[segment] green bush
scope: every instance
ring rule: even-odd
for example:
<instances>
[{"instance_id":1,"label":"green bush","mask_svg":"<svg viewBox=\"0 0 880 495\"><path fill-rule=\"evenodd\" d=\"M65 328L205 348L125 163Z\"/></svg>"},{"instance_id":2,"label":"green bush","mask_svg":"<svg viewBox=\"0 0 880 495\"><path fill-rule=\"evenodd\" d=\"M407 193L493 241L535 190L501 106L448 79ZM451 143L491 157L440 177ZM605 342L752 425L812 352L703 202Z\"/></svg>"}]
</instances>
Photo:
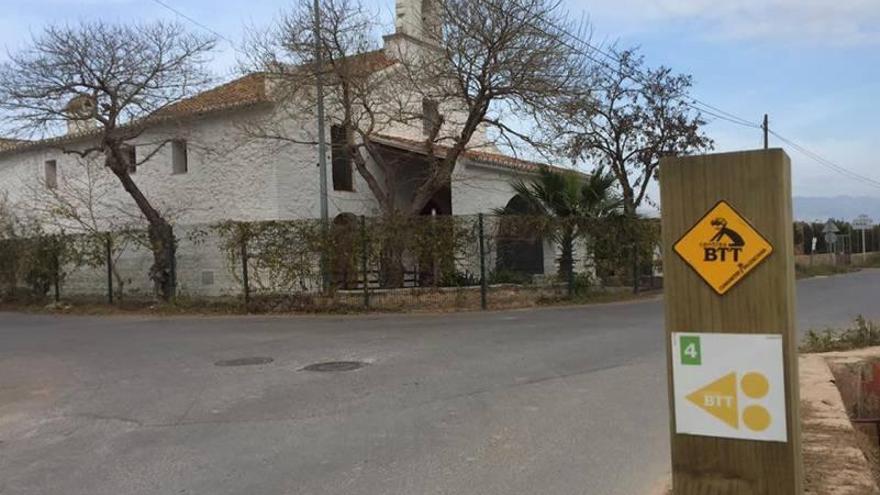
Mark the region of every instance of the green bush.
<instances>
[{"instance_id":1,"label":"green bush","mask_svg":"<svg viewBox=\"0 0 880 495\"><path fill-rule=\"evenodd\" d=\"M527 285L533 283L533 277L531 274L501 269L503 270L497 270L491 273L488 278L489 280L489 284L510 284Z\"/></svg>"},{"instance_id":2,"label":"green bush","mask_svg":"<svg viewBox=\"0 0 880 495\"><path fill-rule=\"evenodd\" d=\"M867 320L860 314L855 318L853 326L841 329L826 328L825 330L809 330L800 348L801 352L820 352L841 351L876 346L880 345L880 326L872 321Z\"/></svg>"}]
</instances>

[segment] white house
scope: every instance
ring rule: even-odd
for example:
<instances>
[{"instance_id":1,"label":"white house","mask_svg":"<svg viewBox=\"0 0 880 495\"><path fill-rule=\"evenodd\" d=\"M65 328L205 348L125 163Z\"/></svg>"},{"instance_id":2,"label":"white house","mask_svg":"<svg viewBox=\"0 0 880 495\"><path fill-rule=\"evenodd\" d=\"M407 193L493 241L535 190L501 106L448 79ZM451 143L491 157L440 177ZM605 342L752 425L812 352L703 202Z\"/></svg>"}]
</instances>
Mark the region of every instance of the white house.
<instances>
[{"instance_id":1,"label":"white house","mask_svg":"<svg viewBox=\"0 0 880 495\"><path fill-rule=\"evenodd\" d=\"M238 291L239 284L230 276L217 246L190 246L183 235L190 227L228 220L249 221L312 219L320 217L320 187L317 145L288 142L265 142L247 134L244 123L269 118L280 103L273 96L271 77L252 73L199 94L162 111L162 117L135 141L131 153L139 160L150 157L133 171L131 176L154 205L172 218L180 244L178 251L178 286L194 294L214 295ZM72 126L66 135L38 141L0 140L0 197L25 212L33 212L41 188L62 190L83 183L88 164L61 149L84 149L95 135L87 128ZM458 162L449 185L436 194L423 213L445 215L471 215L505 207L515 196L510 182L538 171L539 164L507 156L488 143L483 147L465 152ZM350 162L332 153L332 145L328 150L328 205L331 219L344 214L373 216L379 214L378 202ZM377 70L387 70L395 65L395 55L425 28L423 24L430 21L421 13L422 0L398 0L397 33L386 37L383 49L362 56ZM414 171L424 162L425 150L420 127L391 127L375 138L383 153L411 164ZM138 211L111 173L93 165L91 171L107 184L96 215L109 229L120 222L120 211ZM150 261L147 251L126 255L120 262L131 275L130 288L149 292L147 271ZM545 242L533 252L529 270L537 274L555 274L556 248ZM67 290L100 292L104 280L100 272L68 275ZM316 118L308 115L280 123L291 136L299 136L306 142L314 135ZM327 137L335 140L334 129L327 127ZM475 139L486 141L483 130Z\"/></svg>"}]
</instances>

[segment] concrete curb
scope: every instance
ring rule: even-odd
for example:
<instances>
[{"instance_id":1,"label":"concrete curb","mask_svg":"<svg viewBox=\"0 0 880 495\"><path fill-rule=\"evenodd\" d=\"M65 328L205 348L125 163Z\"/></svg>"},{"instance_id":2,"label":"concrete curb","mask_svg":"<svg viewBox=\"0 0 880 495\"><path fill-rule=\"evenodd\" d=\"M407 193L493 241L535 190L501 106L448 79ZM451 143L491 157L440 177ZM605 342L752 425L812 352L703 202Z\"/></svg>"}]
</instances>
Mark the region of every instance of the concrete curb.
<instances>
[{"instance_id":1,"label":"concrete curb","mask_svg":"<svg viewBox=\"0 0 880 495\"><path fill-rule=\"evenodd\" d=\"M806 484L806 494L827 495L876 495L880 493L871 473L866 457L858 445L855 431L827 362L821 355L802 355L799 362L802 412L802 435Z\"/></svg>"}]
</instances>

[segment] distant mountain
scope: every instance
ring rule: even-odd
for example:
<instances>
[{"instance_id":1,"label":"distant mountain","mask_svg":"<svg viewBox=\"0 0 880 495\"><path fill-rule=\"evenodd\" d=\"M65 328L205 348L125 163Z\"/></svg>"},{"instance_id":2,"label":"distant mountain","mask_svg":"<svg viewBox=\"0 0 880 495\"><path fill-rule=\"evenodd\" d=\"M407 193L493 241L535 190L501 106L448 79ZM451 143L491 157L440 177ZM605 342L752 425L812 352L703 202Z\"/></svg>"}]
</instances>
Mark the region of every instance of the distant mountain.
<instances>
[{"instance_id":1,"label":"distant mountain","mask_svg":"<svg viewBox=\"0 0 880 495\"><path fill-rule=\"evenodd\" d=\"M796 196L793 198L794 216L795 220L810 221L824 221L831 218L850 221L862 214L868 215L876 222L880 223L880 197L859 197L847 196L825 197L801 197Z\"/></svg>"}]
</instances>

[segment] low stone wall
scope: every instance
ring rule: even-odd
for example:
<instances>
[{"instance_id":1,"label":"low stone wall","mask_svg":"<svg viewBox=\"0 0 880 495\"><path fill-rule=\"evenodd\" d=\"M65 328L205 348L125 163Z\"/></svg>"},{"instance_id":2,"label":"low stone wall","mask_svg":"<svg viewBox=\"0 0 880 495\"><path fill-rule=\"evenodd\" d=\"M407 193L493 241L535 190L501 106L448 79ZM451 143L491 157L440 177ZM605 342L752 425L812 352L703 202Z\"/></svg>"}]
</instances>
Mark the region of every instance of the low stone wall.
<instances>
[{"instance_id":1,"label":"low stone wall","mask_svg":"<svg viewBox=\"0 0 880 495\"><path fill-rule=\"evenodd\" d=\"M371 289L366 299L363 290L340 290L331 295L311 294L276 295L255 295L252 299L252 310L260 312L273 312L347 310L360 311L366 309L380 311L431 311L465 309L479 309L481 305L481 288L477 286L460 287ZM487 297L489 309L519 308L536 306L543 300L562 297L568 292L565 284L520 285L514 284L498 284L488 286Z\"/></svg>"},{"instance_id":2,"label":"low stone wall","mask_svg":"<svg viewBox=\"0 0 880 495\"><path fill-rule=\"evenodd\" d=\"M865 265L870 258L875 255L880 254L880 252L870 252L866 253L840 254L825 253L809 255L795 255L795 263L800 266L823 265L848 265L861 266Z\"/></svg>"}]
</instances>

